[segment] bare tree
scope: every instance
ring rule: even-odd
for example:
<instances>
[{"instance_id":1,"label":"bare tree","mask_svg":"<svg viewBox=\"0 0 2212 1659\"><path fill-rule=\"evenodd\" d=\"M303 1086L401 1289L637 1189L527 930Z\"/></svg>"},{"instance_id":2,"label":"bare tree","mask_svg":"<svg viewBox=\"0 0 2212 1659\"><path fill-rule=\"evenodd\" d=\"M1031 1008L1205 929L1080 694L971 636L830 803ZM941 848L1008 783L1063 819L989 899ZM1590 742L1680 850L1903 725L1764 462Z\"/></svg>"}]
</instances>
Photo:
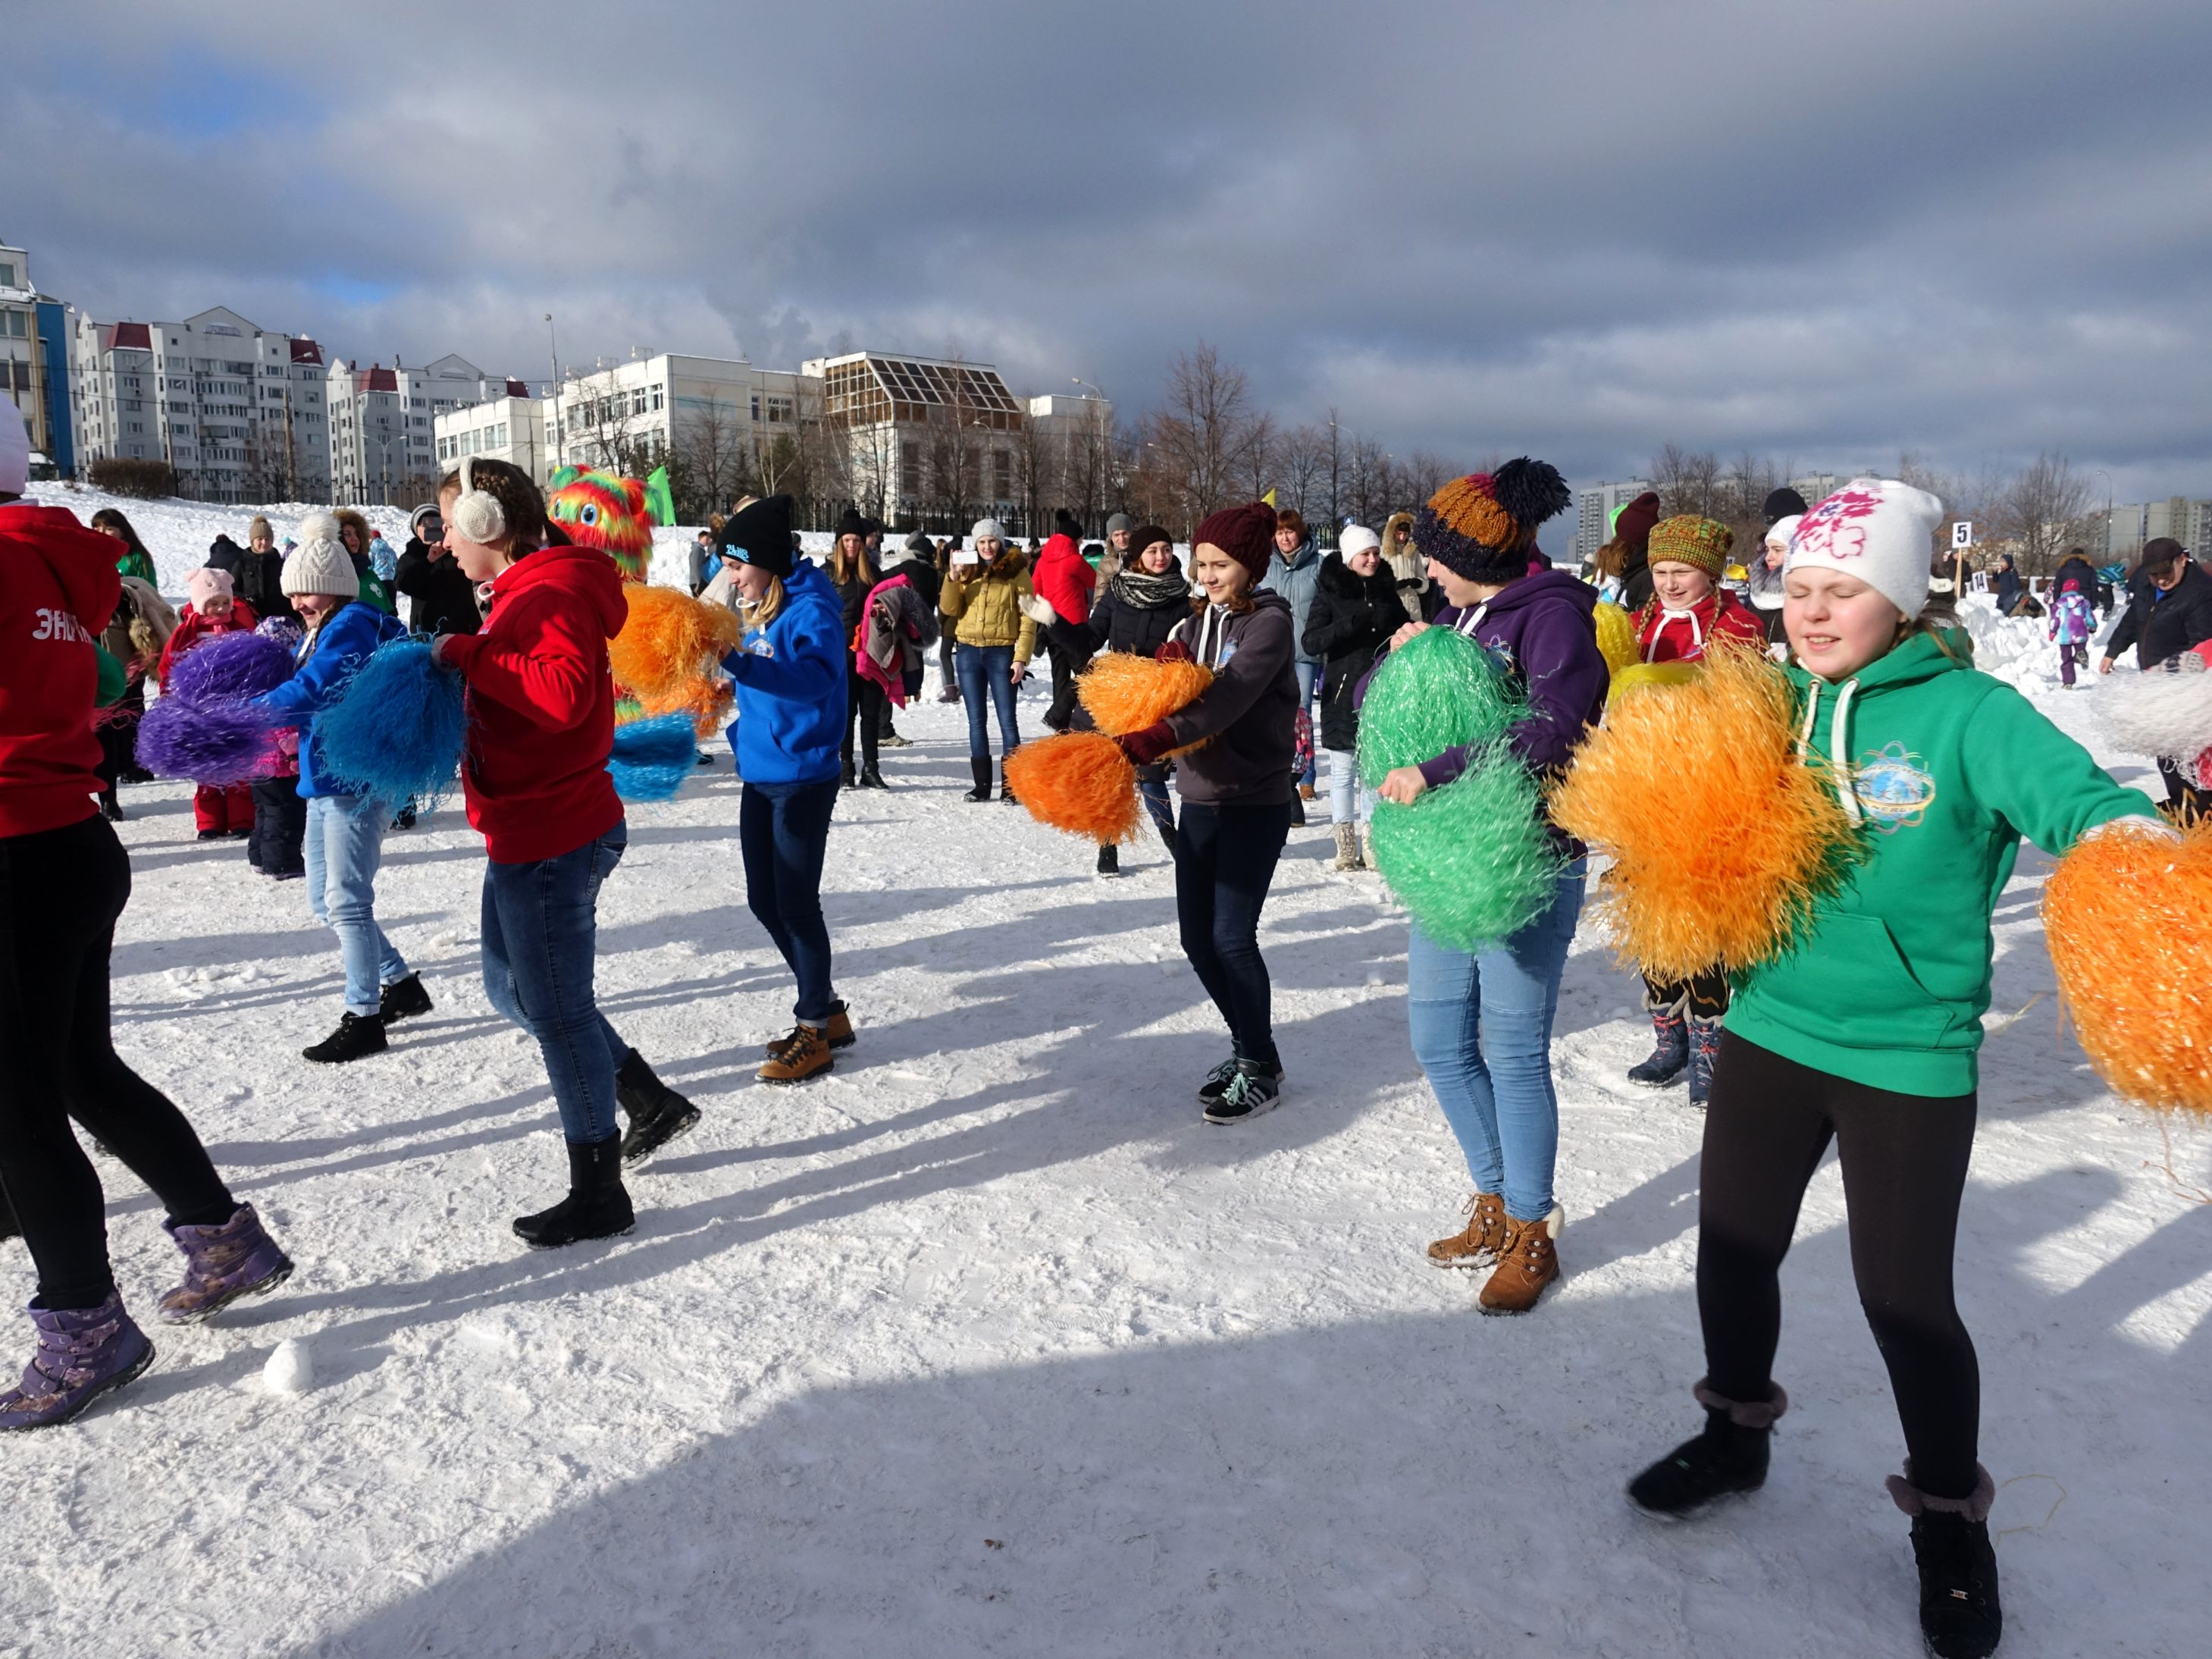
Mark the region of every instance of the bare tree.
<instances>
[{"instance_id":1,"label":"bare tree","mask_svg":"<svg viewBox=\"0 0 2212 1659\"><path fill-rule=\"evenodd\" d=\"M684 519L702 520L712 513L725 510L742 483L745 457L733 405L710 398L695 406L685 406L676 424L669 465L671 490Z\"/></svg>"},{"instance_id":2,"label":"bare tree","mask_svg":"<svg viewBox=\"0 0 2212 1659\"><path fill-rule=\"evenodd\" d=\"M1244 372L1223 361L1215 349L1201 340L1189 354L1178 354L1170 366L1164 406L1152 417L1148 442L1159 452L1164 471L1179 482L1183 515L1193 522L1229 501L1249 471L1252 447L1265 428L1251 404Z\"/></svg>"},{"instance_id":3,"label":"bare tree","mask_svg":"<svg viewBox=\"0 0 2212 1659\"><path fill-rule=\"evenodd\" d=\"M1401 485L1402 493L1393 510L1416 510L1456 474L1447 461L1430 452L1415 449L1401 469Z\"/></svg>"},{"instance_id":4,"label":"bare tree","mask_svg":"<svg viewBox=\"0 0 2212 1659\"><path fill-rule=\"evenodd\" d=\"M1717 518L1725 515L1722 465L1713 451L1692 452L1670 441L1663 445L1650 464L1650 477L1662 500L1663 512L1668 515L1692 514Z\"/></svg>"},{"instance_id":5,"label":"bare tree","mask_svg":"<svg viewBox=\"0 0 2212 1659\"><path fill-rule=\"evenodd\" d=\"M1275 459L1279 501L1310 519L1323 515L1320 493L1327 477L1330 440L1328 428L1309 424L1285 431L1275 443Z\"/></svg>"},{"instance_id":6,"label":"bare tree","mask_svg":"<svg viewBox=\"0 0 2212 1659\"><path fill-rule=\"evenodd\" d=\"M2010 544L2018 566L2027 574L2039 576L2053 574L2066 548L2084 538L2090 493L2089 477L2075 471L2063 453L2045 451L1991 502L1995 538Z\"/></svg>"}]
</instances>

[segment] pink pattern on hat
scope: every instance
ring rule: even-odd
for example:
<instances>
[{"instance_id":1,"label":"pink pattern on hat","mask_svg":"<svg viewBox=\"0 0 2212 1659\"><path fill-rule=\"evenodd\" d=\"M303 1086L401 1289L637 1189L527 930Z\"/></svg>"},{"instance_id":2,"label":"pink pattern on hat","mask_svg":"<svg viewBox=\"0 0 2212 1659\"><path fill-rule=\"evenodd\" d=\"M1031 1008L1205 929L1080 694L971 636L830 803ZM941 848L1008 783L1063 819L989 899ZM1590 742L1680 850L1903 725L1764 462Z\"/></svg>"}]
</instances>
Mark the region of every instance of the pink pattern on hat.
<instances>
[{"instance_id":1,"label":"pink pattern on hat","mask_svg":"<svg viewBox=\"0 0 2212 1659\"><path fill-rule=\"evenodd\" d=\"M1854 521L1871 517L1881 505L1881 496L1872 492L1846 488L1826 496L1808 511L1798 525L1791 539L1794 546L1814 556L1839 560L1857 557L1866 550L1865 526Z\"/></svg>"}]
</instances>

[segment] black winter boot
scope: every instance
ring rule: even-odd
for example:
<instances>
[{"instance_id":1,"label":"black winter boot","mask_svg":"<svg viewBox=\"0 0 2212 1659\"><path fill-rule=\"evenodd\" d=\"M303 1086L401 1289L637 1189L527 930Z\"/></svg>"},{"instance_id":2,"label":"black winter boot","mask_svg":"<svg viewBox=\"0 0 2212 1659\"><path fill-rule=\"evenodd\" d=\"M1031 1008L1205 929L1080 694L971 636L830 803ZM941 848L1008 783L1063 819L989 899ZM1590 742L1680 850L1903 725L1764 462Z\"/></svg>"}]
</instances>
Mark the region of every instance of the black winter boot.
<instances>
[{"instance_id":1,"label":"black winter boot","mask_svg":"<svg viewBox=\"0 0 2212 1659\"><path fill-rule=\"evenodd\" d=\"M1887 1489L1901 1510L1912 1517L1911 1540L1920 1581L1920 1619L1926 1650L1937 1659L1984 1659L1996 1650L2003 1631L1996 1565L1985 1521L1996 1493L1989 1472L1977 1465L1977 1487L1966 1498L1941 1498L1923 1492L1911 1483L1911 1468L1908 1459L1905 1476L1889 1478Z\"/></svg>"},{"instance_id":2,"label":"black winter boot","mask_svg":"<svg viewBox=\"0 0 2212 1659\"><path fill-rule=\"evenodd\" d=\"M621 1137L612 1135L598 1143L568 1143L570 1191L562 1201L546 1211L515 1218L514 1231L534 1249L553 1249L583 1241L626 1235L635 1228L635 1214L621 1176Z\"/></svg>"},{"instance_id":3,"label":"black winter boot","mask_svg":"<svg viewBox=\"0 0 2212 1659\"><path fill-rule=\"evenodd\" d=\"M1006 780L1004 763L1002 761L999 769L1000 786L999 800L1011 804L1018 804L1018 799L1011 786Z\"/></svg>"},{"instance_id":4,"label":"black winter boot","mask_svg":"<svg viewBox=\"0 0 2212 1659\"><path fill-rule=\"evenodd\" d=\"M971 770L973 787L964 798L972 802L988 802L992 798L992 763L988 757L971 757Z\"/></svg>"},{"instance_id":5,"label":"black winter boot","mask_svg":"<svg viewBox=\"0 0 2212 1659\"><path fill-rule=\"evenodd\" d=\"M1707 1411L1706 1429L1638 1474L1627 1486L1627 1496L1636 1509L1654 1518L1670 1522L1692 1518L1723 1498L1750 1493L1762 1486L1767 1473L1772 1424L1787 1410L1787 1395L1778 1386L1770 1402L1750 1405L1721 1397L1701 1381L1692 1393Z\"/></svg>"},{"instance_id":6,"label":"black winter boot","mask_svg":"<svg viewBox=\"0 0 2212 1659\"><path fill-rule=\"evenodd\" d=\"M858 787L861 788L888 789L888 786L876 763L871 763L863 767L858 776Z\"/></svg>"},{"instance_id":7,"label":"black winter boot","mask_svg":"<svg viewBox=\"0 0 2212 1659\"><path fill-rule=\"evenodd\" d=\"M633 1048L617 1070L617 1100L631 1121L621 1141L622 1161L626 1164L638 1163L697 1125L702 1114L691 1102L661 1082L639 1053Z\"/></svg>"},{"instance_id":8,"label":"black winter boot","mask_svg":"<svg viewBox=\"0 0 2212 1659\"><path fill-rule=\"evenodd\" d=\"M1097 873L1102 876L1115 875L1119 873L1118 855L1118 848L1114 842L1101 844L1097 854Z\"/></svg>"},{"instance_id":9,"label":"black winter boot","mask_svg":"<svg viewBox=\"0 0 2212 1659\"><path fill-rule=\"evenodd\" d=\"M408 1018L417 1017L432 1012L433 1005L417 975L411 973L404 979L382 988L380 999L380 1018L387 1024Z\"/></svg>"},{"instance_id":10,"label":"black winter boot","mask_svg":"<svg viewBox=\"0 0 2212 1659\"><path fill-rule=\"evenodd\" d=\"M344 1063L386 1051L387 1045L384 1021L380 1015L361 1016L347 1011L331 1036L301 1051L309 1061L335 1064Z\"/></svg>"},{"instance_id":11,"label":"black winter boot","mask_svg":"<svg viewBox=\"0 0 2212 1659\"><path fill-rule=\"evenodd\" d=\"M1629 1080L1653 1087L1664 1087L1680 1076L1690 1063L1690 1045L1686 1015L1687 994L1664 1006L1647 1003L1656 1041L1653 1054L1630 1069L1627 1074Z\"/></svg>"}]
</instances>

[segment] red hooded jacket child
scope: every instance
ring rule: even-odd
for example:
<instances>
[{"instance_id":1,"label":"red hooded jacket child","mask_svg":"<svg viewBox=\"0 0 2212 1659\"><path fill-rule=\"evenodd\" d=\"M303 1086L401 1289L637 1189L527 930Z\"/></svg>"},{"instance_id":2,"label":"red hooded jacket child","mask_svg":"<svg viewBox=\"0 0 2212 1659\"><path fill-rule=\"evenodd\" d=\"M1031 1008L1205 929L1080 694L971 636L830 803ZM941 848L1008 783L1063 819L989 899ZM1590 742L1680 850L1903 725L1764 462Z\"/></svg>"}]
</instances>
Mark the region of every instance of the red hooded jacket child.
<instances>
[{"instance_id":1,"label":"red hooded jacket child","mask_svg":"<svg viewBox=\"0 0 2212 1659\"><path fill-rule=\"evenodd\" d=\"M1637 617L1638 641L1642 659L1646 662L1695 661L1717 635L1730 637L1764 650L1766 641L1764 623L1756 612L1725 588L1717 587L1686 611L1668 611L1656 593Z\"/></svg>"},{"instance_id":2,"label":"red hooded jacket child","mask_svg":"<svg viewBox=\"0 0 2212 1659\"><path fill-rule=\"evenodd\" d=\"M1062 621L1077 624L1088 623L1098 574L1083 556L1074 539L1063 533L1048 538L1040 550L1032 578L1033 592L1050 603Z\"/></svg>"},{"instance_id":3,"label":"red hooded jacket child","mask_svg":"<svg viewBox=\"0 0 2212 1659\"><path fill-rule=\"evenodd\" d=\"M561 856L610 831L624 816L607 766L614 730L615 695L607 646L628 616L619 568L601 550L555 544L532 552L507 568L491 583L492 611L479 633L446 635L441 660L461 673L467 685L471 737L463 775L469 820L484 836L494 863L527 863Z\"/></svg>"},{"instance_id":4,"label":"red hooded jacket child","mask_svg":"<svg viewBox=\"0 0 2212 1659\"><path fill-rule=\"evenodd\" d=\"M99 672L94 643L121 598L112 539L86 528L64 508L0 504L0 838L32 835L73 825L97 811L93 797L105 787L97 772L103 751L92 724Z\"/></svg>"}]
</instances>

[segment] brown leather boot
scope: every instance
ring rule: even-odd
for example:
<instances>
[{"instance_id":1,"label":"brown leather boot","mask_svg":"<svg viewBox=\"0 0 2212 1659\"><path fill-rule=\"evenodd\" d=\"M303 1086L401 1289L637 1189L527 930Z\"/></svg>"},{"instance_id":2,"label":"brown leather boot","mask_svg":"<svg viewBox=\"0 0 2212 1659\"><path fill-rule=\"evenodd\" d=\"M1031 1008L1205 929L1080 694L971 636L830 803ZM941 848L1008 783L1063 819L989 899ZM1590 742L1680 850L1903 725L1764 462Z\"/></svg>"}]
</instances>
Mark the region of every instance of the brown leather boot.
<instances>
[{"instance_id":1,"label":"brown leather boot","mask_svg":"<svg viewBox=\"0 0 2212 1659\"><path fill-rule=\"evenodd\" d=\"M1564 1227L1563 1212L1556 1205L1546 1217L1531 1221L1508 1216L1505 1219L1506 1238L1499 1251L1498 1264L1480 1291L1479 1299L1481 1312L1487 1316L1524 1313L1534 1306L1546 1286L1555 1279L1559 1273L1554 1242Z\"/></svg>"},{"instance_id":2,"label":"brown leather boot","mask_svg":"<svg viewBox=\"0 0 2212 1659\"><path fill-rule=\"evenodd\" d=\"M831 1017L822 1029L830 1048L840 1049L852 1046L856 1040L848 1012L845 1004L840 1001L832 1005ZM792 1034L771 1041L764 1045L764 1053L771 1058L780 1058L797 1038L796 1028Z\"/></svg>"},{"instance_id":3,"label":"brown leather boot","mask_svg":"<svg viewBox=\"0 0 2212 1659\"><path fill-rule=\"evenodd\" d=\"M799 1024L781 1052L769 1060L756 1073L759 1082L775 1085L796 1085L834 1070L834 1058L826 1029Z\"/></svg>"},{"instance_id":4,"label":"brown leather boot","mask_svg":"<svg viewBox=\"0 0 2212 1659\"><path fill-rule=\"evenodd\" d=\"M1505 1238L1507 1218L1502 1194L1478 1193L1474 1194L1462 1211L1471 1218L1466 1229L1459 1233L1431 1243L1426 1249L1427 1258L1439 1267L1485 1268L1495 1266Z\"/></svg>"}]
</instances>

